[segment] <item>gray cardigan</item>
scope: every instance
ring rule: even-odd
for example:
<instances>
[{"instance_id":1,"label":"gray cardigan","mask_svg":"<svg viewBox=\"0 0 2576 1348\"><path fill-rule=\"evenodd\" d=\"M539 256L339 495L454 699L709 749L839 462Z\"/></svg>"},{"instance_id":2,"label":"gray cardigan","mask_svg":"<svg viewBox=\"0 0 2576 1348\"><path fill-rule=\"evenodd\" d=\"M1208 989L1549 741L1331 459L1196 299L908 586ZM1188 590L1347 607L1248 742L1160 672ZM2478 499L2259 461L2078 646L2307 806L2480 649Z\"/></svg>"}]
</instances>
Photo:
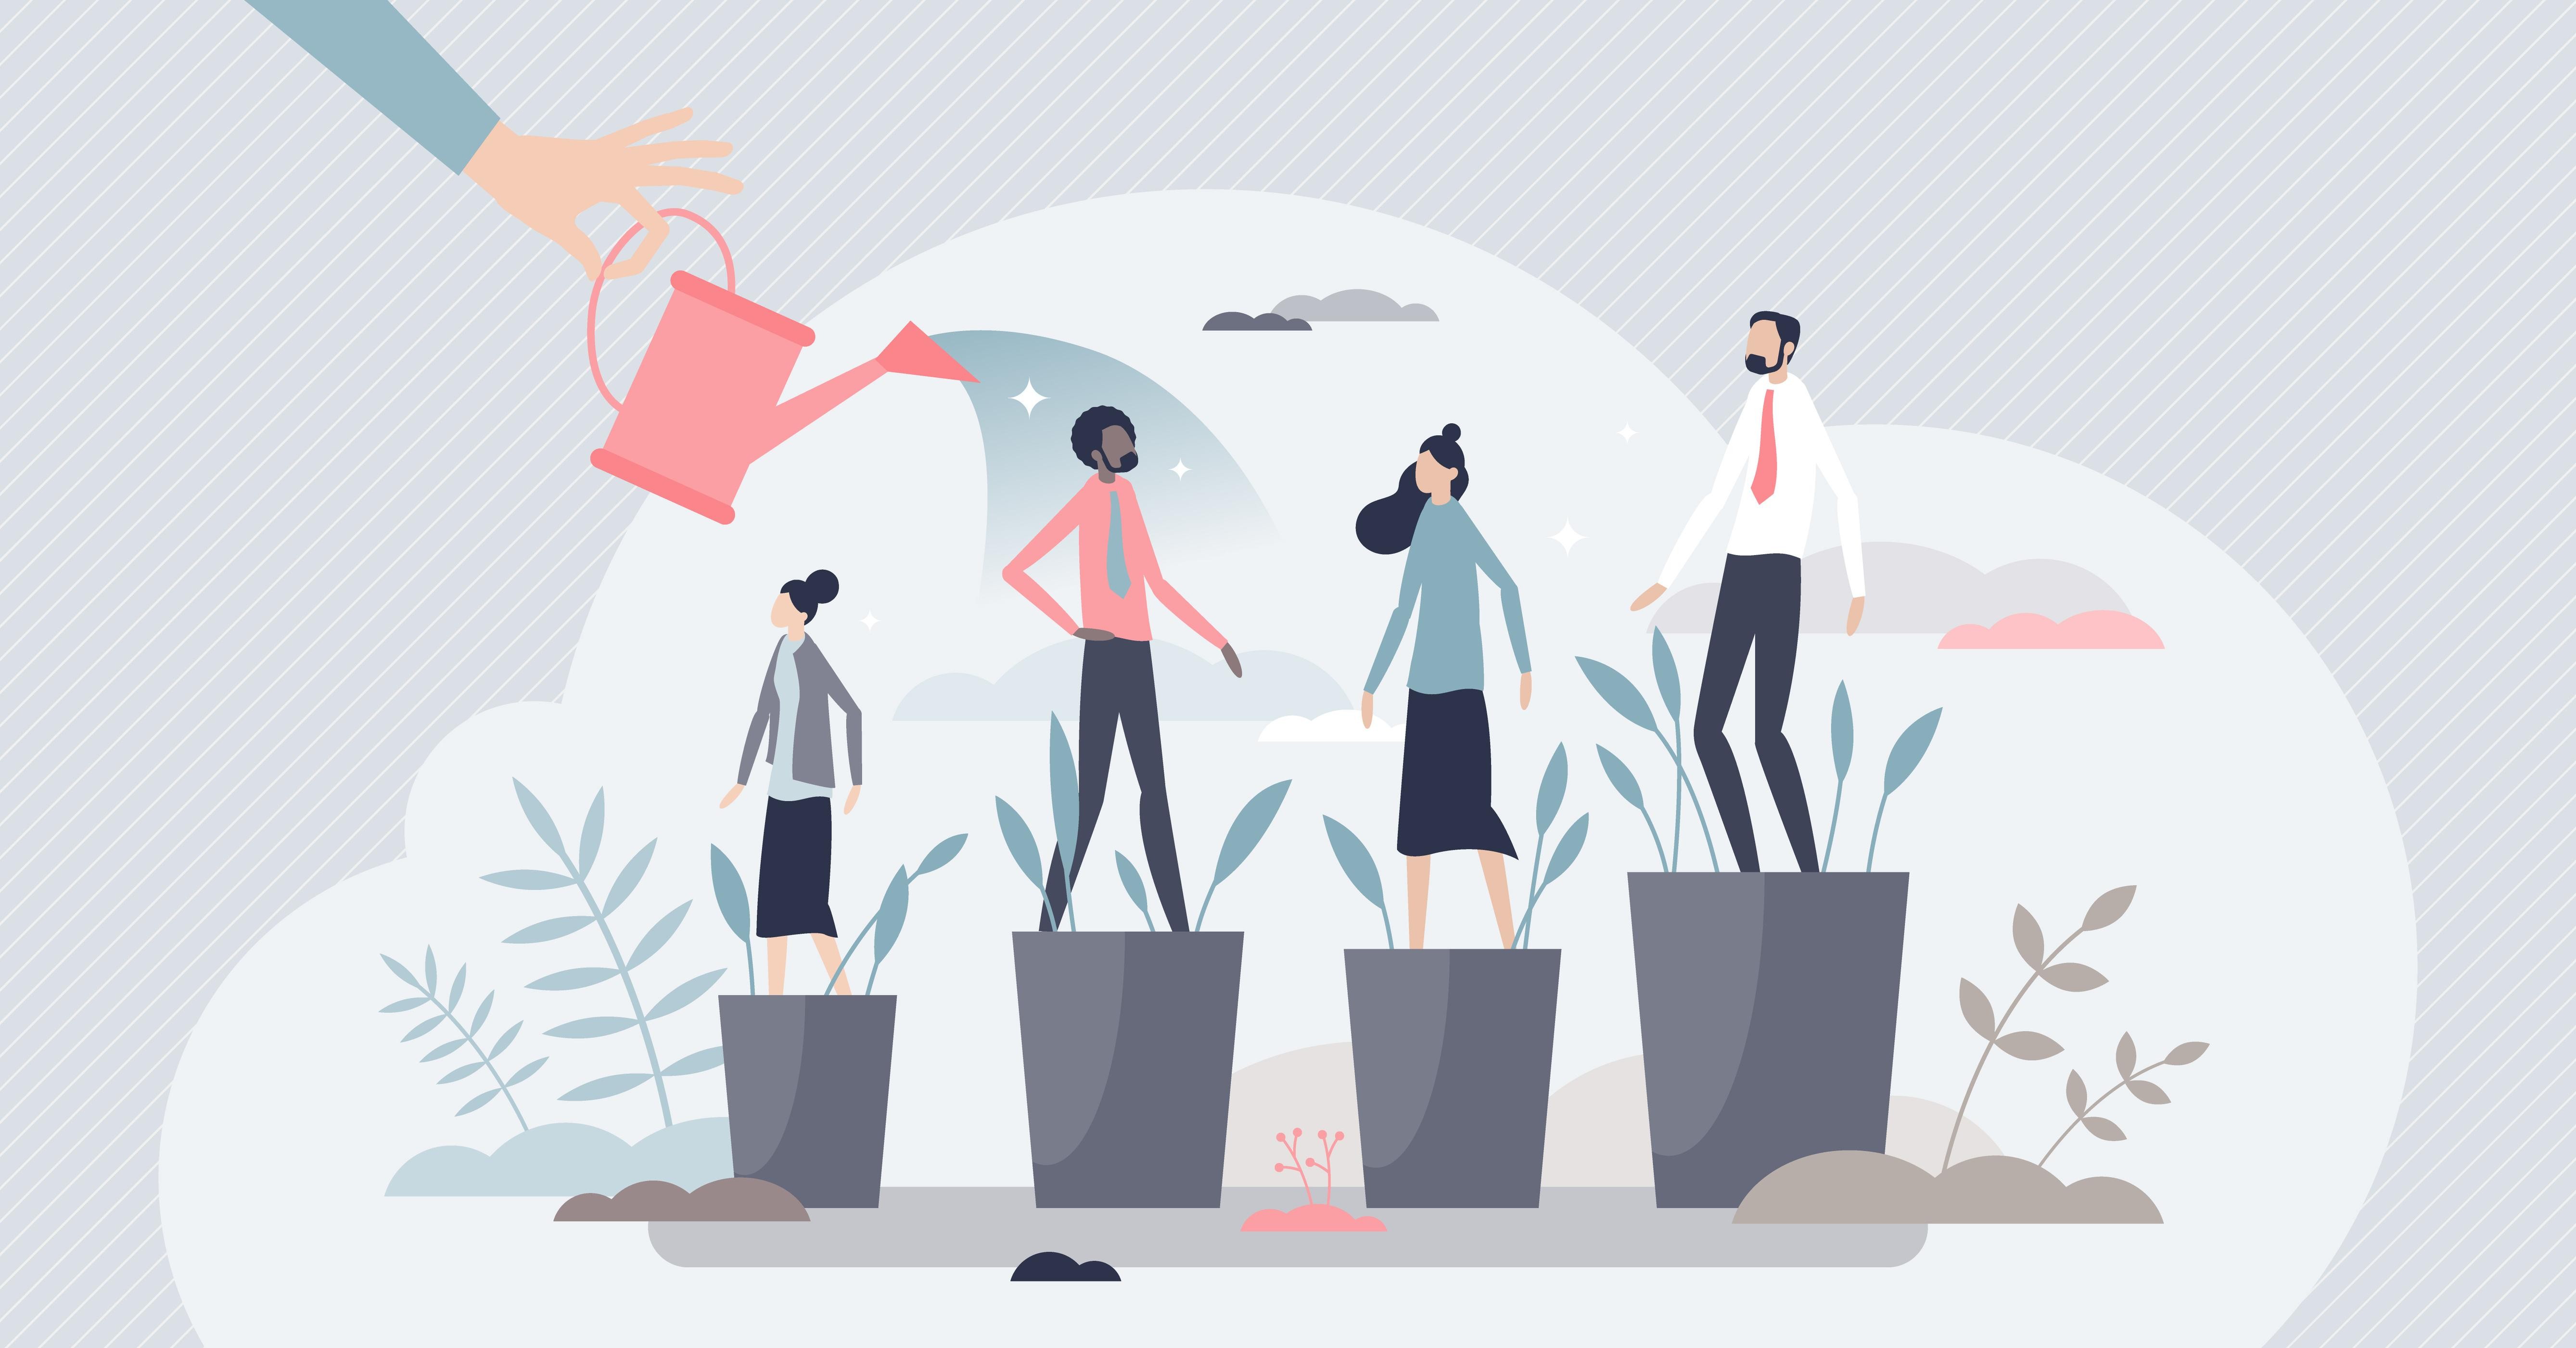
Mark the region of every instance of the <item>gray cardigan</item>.
<instances>
[{"instance_id":1,"label":"gray cardigan","mask_svg":"<svg viewBox=\"0 0 2576 1348\"><path fill-rule=\"evenodd\" d=\"M809 633L794 655L799 693L792 763L796 780L828 788L836 785L829 739L829 703L838 703L847 713L847 747L854 785L861 781L862 719L860 709ZM747 784L756 758L760 756L764 737L772 740L765 760L775 763L774 733L780 710L774 672L783 635L764 664L758 705L748 731L738 767L737 784Z\"/></svg>"}]
</instances>

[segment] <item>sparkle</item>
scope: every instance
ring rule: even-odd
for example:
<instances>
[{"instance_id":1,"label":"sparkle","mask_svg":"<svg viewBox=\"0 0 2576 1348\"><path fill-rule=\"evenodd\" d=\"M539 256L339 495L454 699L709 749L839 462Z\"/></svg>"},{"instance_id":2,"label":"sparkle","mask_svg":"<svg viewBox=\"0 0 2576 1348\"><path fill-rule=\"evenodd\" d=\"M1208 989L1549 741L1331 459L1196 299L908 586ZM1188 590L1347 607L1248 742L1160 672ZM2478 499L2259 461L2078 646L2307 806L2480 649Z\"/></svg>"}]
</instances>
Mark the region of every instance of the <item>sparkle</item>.
<instances>
[{"instance_id":1,"label":"sparkle","mask_svg":"<svg viewBox=\"0 0 2576 1348\"><path fill-rule=\"evenodd\" d=\"M861 619L862 625L872 630L880 621L871 611Z\"/></svg>"},{"instance_id":2,"label":"sparkle","mask_svg":"<svg viewBox=\"0 0 2576 1348\"><path fill-rule=\"evenodd\" d=\"M1185 479L1186 474L1190 471L1189 467L1183 462L1176 461L1170 470L1175 474L1176 479Z\"/></svg>"},{"instance_id":3,"label":"sparkle","mask_svg":"<svg viewBox=\"0 0 2576 1348\"><path fill-rule=\"evenodd\" d=\"M1575 545L1586 537L1575 530L1569 519L1561 530L1549 537L1560 544L1569 555Z\"/></svg>"},{"instance_id":4,"label":"sparkle","mask_svg":"<svg viewBox=\"0 0 2576 1348\"><path fill-rule=\"evenodd\" d=\"M1619 433L1624 441L1632 441L1637 432L1635 432L1632 426L1624 425Z\"/></svg>"},{"instance_id":5,"label":"sparkle","mask_svg":"<svg viewBox=\"0 0 2576 1348\"><path fill-rule=\"evenodd\" d=\"M1028 412L1033 413L1035 405L1044 400L1045 395L1040 394L1034 389L1033 382L1027 382L1022 393L1018 395L1013 395L1012 400L1021 403Z\"/></svg>"}]
</instances>

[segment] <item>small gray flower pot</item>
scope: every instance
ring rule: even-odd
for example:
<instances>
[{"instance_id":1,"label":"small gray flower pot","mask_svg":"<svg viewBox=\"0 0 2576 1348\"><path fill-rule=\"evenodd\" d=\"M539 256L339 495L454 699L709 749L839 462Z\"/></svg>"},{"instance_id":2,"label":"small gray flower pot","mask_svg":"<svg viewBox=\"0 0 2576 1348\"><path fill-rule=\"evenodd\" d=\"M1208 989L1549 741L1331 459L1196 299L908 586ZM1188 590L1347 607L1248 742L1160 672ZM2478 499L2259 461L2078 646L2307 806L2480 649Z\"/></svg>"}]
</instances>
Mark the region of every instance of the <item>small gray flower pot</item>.
<instances>
[{"instance_id":1,"label":"small gray flower pot","mask_svg":"<svg viewBox=\"0 0 2576 1348\"><path fill-rule=\"evenodd\" d=\"M789 1191L806 1207L878 1207L897 1000L896 996L723 995L719 1002L734 1174L764 1180Z\"/></svg>"},{"instance_id":2,"label":"small gray flower pot","mask_svg":"<svg viewBox=\"0 0 2576 1348\"><path fill-rule=\"evenodd\" d=\"M1884 1151L1909 877L1906 873L1655 873L1629 875L1633 939L1658 1206L1734 1208L1754 1185L1779 1166L1805 1155L1838 1150Z\"/></svg>"},{"instance_id":3,"label":"small gray flower pot","mask_svg":"<svg viewBox=\"0 0 2576 1348\"><path fill-rule=\"evenodd\" d=\"M1220 1206L1243 943L1242 932L1022 932L1013 937L1036 1206L1042 1207L1216 1207Z\"/></svg>"},{"instance_id":4,"label":"small gray flower pot","mask_svg":"<svg viewBox=\"0 0 2576 1348\"><path fill-rule=\"evenodd\" d=\"M1366 1199L1368 1207L1536 1207L1540 1197L1560 961L1557 949L1350 950L1345 956Z\"/></svg>"}]
</instances>

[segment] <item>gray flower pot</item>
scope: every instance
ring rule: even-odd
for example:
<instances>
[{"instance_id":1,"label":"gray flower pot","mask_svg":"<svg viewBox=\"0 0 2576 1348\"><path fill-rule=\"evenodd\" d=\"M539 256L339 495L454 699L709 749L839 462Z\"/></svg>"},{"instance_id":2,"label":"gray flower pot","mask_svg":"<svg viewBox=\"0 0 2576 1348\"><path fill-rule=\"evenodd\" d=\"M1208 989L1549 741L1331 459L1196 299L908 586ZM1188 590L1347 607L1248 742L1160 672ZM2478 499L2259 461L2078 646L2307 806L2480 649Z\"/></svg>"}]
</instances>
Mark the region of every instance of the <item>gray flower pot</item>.
<instances>
[{"instance_id":1,"label":"gray flower pot","mask_svg":"<svg viewBox=\"0 0 2576 1348\"><path fill-rule=\"evenodd\" d=\"M1908 879L1907 873L1678 873L1629 875L1638 995L1658 1206L1734 1208L1758 1181L1782 1164L1809 1154L1840 1150L1885 1150Z\"/></svg>"},{"instance_id":2,"label":"gray flower pot","mask_svg":"<svg viewBox=\"0 0 2576 1348\"><path fill-rule=\"evenodd\" d=\"M807 1207L878 1207L897 1000L896 996L723 995L719 999L730 1134L736 1176L762 1179L784 1188Z\"/></svg>"},{"instance_id":3,"label":"gray flower pot","mask_svg":"<svg viewBox=\"0 0 2576 1348\"><path fill-rule=\"evenodd\" d=\"M1013 936L1036 1206L1042 1207L1206 1207L1220 1206L1243 940L1242 932L1022 932Z\"/></svg>"},{"instance_id":4,"label":"gray flower pot","mask_svg":"<svg viewBox=\"0 0 2576 1348\"><path fill-rule=\"evenodd\" d=\"M1560 961L1557 949L1414 950L1350 949L1345 956L1366 1199L1369 1207L1534 1207L1539 1205Z\"/></svg>"}]
</instances>

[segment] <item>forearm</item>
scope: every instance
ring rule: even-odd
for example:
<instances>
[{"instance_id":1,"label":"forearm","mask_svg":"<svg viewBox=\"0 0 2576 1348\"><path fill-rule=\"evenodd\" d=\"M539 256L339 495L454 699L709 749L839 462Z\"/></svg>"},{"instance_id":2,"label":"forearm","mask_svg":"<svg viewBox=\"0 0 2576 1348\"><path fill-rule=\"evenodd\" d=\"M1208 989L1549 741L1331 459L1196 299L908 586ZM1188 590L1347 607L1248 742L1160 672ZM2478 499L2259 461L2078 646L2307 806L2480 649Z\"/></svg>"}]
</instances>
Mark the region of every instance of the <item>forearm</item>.
<instances>
[{"instance_id":1,"label":"forearm","mask_svg":"<svg viewBox=\"0 0 2576 1348\"><path fill-rule=\"evenodd\" d=\"M387 0L248 0L249 4L452 171L461 172L498 123L498 115Z\"/></svg>"},{"instance_id":2,"label":"forearm","mask_svg":"<svg viewBox=\"0 0 2576 1348\"><path fill-rule=\"evenodd\" d=\"M1723 493L1713 492L1696 507L1670 552L1658 576L1658 584L1667 589L1674 585L1696 549L1703 540L1724 505Z\"/></svg>"},{"instance_id":3,"label":"forearm","mask_svg":"<svg viewBox=\"0 0 2576 1348\"><path fill-rule=\"evenodd\" d=\"M1016 565L1004 568L1004 579L1068 635L1075 631L1077 624L1069 613L1040 584L1027 574L1026 568Z\"/></svg>"},{"instance_id":4,"label":"forearm","mask_svg":"<svg viewBox=\"0 0 2576 1348\"><path fill-rule=\"evenodd\" d=\"M1411 615L1410 603L1396 609L1391 617L1372 665L1363 691L1373 694L1380 685L1402 640Z\"/></svg>"},{"instance_id":5,"label":"forearm","mask_svg":"<svg viewBox=\"0 0 2576 1348\"><path fill-rule=\"evenodd\" d=\"M1228 644L1227 640L1174 588L1161 575L1158 570L1149 576L1150 589L1169 611L1177 616L1212 646L1222 648Z\"/></svg>"},{"instance_id":6,"label":"forearm","mask_svg":"<svg viewBox=\"0 0 2576 1348\"><path fill-rule=\"evenodd\" d=\"M759 751L767 718L765 709L756 713L749 728L739 761L736 780L737 785L747 784Z\"/></svg>"},{"instance_id":7,"label":"forearm","mask_svg":"<svg viewBox=\"0 0 2576 1348\"><path fill-rule=\"evenodd\" d=\"M847 751L850 773L850 781L853 787L862 784L862 714L854 708L848 712L846 720Z\"/></svg>"},{"instance_id":8,"label":"forearm","mask_svg":"<svg viewBox=\"0 0 2576 1348\"><path fill-rule=\"evenodd\" d=\"M1516 585L1505 579L1499 587L1508 636L1519 673L1528 674L1533 669L1525 628L1523 611Z\"/></svg>"}]
</instances>

